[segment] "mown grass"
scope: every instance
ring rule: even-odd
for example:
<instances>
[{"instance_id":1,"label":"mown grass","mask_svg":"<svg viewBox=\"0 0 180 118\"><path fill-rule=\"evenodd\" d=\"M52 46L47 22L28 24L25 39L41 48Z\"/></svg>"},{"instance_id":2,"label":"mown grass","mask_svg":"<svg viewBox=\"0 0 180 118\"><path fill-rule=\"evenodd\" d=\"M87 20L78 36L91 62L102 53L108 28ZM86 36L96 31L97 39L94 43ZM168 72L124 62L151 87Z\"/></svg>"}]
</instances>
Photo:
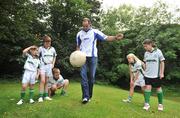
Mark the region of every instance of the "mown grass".
<instances>
[{"instance_id":1,"label":"mown grass","mask_svg":"<svg viewBox=\"0 0 180 118\"><path fill-rule=\"evenodd\" d=\"M20 82L0 82L0 117L7 118L180 118L180 100L178 100L180 97L178 93L176 98L174 99L173 95L170 91L165 91L168 99L164 99L164 104L165 108L163 112L157 111L157 97L151 97L151 108L149 111L145 111L142 109L144 100L142 94L136 93L134 94L133 103L122 103L122 99L127 97L128 91L120 89L116 87L99 85L95 85L94 92L94 96L91 102L85 105L81 104L81 91L80 84L76 82L72 82L69 87L68 96L60 96L58 91L53 98L53 101L46 101L42 103L37 103L38 95L38 84L36 84L35 91L35 95L34 99L36 100L36 104L28 104L28 89L26 92L26 103L20 106L17 106L16 103L19 99L20 86ZM172 98L171 95L172 94Z\"/></svg>"}]
</instances>

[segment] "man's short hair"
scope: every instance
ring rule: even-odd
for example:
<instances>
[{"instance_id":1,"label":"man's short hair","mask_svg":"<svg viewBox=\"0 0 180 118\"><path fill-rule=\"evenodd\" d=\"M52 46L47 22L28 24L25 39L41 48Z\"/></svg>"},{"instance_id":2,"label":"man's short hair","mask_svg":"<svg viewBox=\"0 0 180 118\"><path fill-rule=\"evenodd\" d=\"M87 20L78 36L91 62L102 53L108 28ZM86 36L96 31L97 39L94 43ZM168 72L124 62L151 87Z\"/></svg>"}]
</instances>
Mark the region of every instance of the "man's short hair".
<instances>
[{"instance_id":1,"label":"man's short hair","mask_svg":"<svg viewBox=\"0 0 180 118\"><path fill-rule=\"evenodd\" d=\"M83 17L83 22L88 21L89 24L91 24L91 20L90 19L85 17L84 19Z\"/></svg>"},{"instance_id":2,"label":"man's short hair","mask_svg":"<svg viewBox=\"0 0 180 118\"><path fill-rule=\"evenodd\" d=\"M143 44L153 44L155 42L150 39L145 39L143 42Z\"/></svg>"}]
</instances>

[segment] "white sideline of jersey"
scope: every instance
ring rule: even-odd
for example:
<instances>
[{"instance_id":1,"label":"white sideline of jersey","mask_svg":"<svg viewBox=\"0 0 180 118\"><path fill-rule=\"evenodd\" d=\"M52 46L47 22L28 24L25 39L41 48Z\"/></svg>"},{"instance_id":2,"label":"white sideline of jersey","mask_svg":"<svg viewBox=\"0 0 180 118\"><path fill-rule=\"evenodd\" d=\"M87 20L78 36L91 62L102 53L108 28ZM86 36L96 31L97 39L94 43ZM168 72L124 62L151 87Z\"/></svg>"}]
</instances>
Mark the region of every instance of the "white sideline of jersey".
<instances>
[{"instance_id":1,"label":"white sideline of jersey","mask_svg":"<svg viewBox=\"0 0 180 118\"><path fill-rule=\"evenodd\" d=\"M159 77L160 67L160 62L165 60L165 59L160 49L157 48L155 49L151 52L147 52L147 50L144 55L144 60L146 63L146 67L145 74L144 72L145 77L151 78L155 78Z\"/></svg>"}]
</instances>

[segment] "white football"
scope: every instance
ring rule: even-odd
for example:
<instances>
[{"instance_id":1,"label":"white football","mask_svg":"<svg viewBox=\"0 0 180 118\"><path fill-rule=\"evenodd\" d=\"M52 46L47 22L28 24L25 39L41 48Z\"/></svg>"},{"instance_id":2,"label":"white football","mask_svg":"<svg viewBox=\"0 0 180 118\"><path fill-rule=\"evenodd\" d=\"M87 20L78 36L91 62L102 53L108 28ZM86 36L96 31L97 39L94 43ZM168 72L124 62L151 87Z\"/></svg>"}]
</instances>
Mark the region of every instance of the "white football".
<instances>
[{"instance_id":1,"label":"white football","mask_svg":"<svg viewBox=\"0 0 180 118\"><path fill-rule=\"evenodd\" d=\"M83 52L77 50L77 51L72 52L70 56L70 62L73 67L80 67L84 65L86 61L86 54Z\"/></svg>"}]
</instances>

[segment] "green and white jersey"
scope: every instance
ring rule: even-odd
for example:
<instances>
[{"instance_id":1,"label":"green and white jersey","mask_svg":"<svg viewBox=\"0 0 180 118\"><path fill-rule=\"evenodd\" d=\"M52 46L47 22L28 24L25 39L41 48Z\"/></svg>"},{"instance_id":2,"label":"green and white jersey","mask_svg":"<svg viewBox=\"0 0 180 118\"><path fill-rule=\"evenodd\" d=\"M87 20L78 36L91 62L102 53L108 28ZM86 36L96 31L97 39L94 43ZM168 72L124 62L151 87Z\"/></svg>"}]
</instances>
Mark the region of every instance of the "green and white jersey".
<instances>
[{"instance_id":1,"label":"green and white jersey","mask_svg":"<svg viewBox=\"0 0 180 118\"><path fill-rule=\"evenodd\" d=\"M48 83L53 84L63 84L64 83L64 79L61 74L60 76L59 74L59 79L57 81L56 79L52 77L53 78L49 78Z\"/></svg>"},{"instance_id":2,"label":"green and white jersey","mask_svg":"<svg viewBox=\"0 0 180 118\"><path fill-rule=\"evenodd\" d=\"M134 77L135 77L137 72L139 71L139 74L138 79L143 79L144 71L142 67L142 63L139 61L138 61L133 64L131 64L130 68L131 66L131 70L132 72Z\"/></svg>"},{"instance_id":3,"label":"green and white jersey","mask_svg":"<svg viewBox=\"0 0 180 118\"><path fill-rule=\"evenodd\" d=\"M144 60L146 65L145 74L144 72L145 77L152 78L156 78L160 76L160 62L165 60L165 59L160 49L156 48L151 52L146 51L144 55Z\"/></svg>"},{"instance_id":4,"label":"green and white jersey","mask_svg":"<svg viewBox=\"0 0 180 118\"><path fill-rule=\"evenodd\" d=\"M39 67L40 63L40 60L37 58L33 58L30 54L26 53L25 56L27 56L27 59L24 65L24 69L27 70L36 72L38 67Z\"/></svg>"},{"instance_id":5,"label":"green and white jersey","mask_svg":"<svg viewBox=\"0 0 180 118\"><path fill-rule=\"evenodd\" d=\"M54 48L55 47L50 47L46 49L46 48L43 47L45 46L41 46L40 48L39 46L39 52L41 64L46 64L44 65L48 64L52 64L53 60L53 58L57 56L57 54Z\"/></svg>"}]
</instances>

